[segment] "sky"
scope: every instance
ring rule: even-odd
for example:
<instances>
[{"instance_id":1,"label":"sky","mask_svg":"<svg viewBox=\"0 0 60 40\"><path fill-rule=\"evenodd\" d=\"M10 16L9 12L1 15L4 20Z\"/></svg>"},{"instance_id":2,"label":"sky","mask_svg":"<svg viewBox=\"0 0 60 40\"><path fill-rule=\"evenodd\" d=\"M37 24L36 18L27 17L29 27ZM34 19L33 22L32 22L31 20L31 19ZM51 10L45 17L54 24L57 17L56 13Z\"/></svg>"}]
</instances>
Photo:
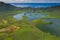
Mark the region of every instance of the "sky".
<instances>
[{"instance_id":1,"label":"sky","mask_svg":"<svg viewBox=\"0 0 60 40\"><path fill-rule=\"evenodd\" d=\"M0 0L1 1L5 2L6 3L50 3L48 2L53 3L60 3L60 0Z\"/></svg>"}]
</instances>

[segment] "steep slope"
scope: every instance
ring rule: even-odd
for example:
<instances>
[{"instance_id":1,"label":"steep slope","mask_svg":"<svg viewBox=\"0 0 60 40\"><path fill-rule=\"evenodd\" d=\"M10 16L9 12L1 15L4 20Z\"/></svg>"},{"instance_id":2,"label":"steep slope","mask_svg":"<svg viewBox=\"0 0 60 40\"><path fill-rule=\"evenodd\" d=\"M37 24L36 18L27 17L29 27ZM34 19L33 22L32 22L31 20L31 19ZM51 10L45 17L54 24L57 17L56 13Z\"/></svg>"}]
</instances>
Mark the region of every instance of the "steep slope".
<instances>
[{"instance_id":1,"label":"steep slope","mask_svg":"<svg viewBox=\"0 0 60 40\"><path fill-rule=\"evenodd\" d=\"M15 10L17 8L15 6L2 2L0 2L0 11L8 11Z\"/></svg>"},{"instance_id":2,"label":"steep slope","mask_svg":"<svg viewBox=\"0 0 60 40\"><path fill-rule=\"evenodd\" d=\"M19 11L18 8L10 4L2 2L0 2L0 18L2 18L3 16L3 18L7 16L11 16L17 14L15 13L19 13L20 9Z\"/></svg>"}]
</instances>

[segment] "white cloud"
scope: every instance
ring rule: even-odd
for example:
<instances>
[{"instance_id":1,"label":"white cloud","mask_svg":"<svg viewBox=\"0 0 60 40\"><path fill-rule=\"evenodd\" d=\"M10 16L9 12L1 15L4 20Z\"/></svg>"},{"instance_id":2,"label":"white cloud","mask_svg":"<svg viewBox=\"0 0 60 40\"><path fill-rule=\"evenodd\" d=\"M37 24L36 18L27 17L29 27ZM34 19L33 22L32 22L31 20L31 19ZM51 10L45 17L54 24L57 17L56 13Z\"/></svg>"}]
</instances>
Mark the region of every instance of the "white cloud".
<instances>
[{"instance_id":1,"label":"white cloud","mask_svg":"<svg viewBox=\"0 0 60 40\"><path fill-rule=\"evenodd\" d=\"M10 4L18 7L29 7L31 5L18 5Z\"/></svg>"},{"instance_id":2,"label":"white cloud","mask_svg":"<svg viewBox=\"0 0 60 40\"><path fill-rule=\"evenodd\" d=\"M41 2L45 3L43 2L57 2L58 3L59 2L60 4L60 0L0 0L1 1L8 3L13 3L11 2L17 3L28 2L33 2L37 3Z\"/></svg>"}]
</instances>

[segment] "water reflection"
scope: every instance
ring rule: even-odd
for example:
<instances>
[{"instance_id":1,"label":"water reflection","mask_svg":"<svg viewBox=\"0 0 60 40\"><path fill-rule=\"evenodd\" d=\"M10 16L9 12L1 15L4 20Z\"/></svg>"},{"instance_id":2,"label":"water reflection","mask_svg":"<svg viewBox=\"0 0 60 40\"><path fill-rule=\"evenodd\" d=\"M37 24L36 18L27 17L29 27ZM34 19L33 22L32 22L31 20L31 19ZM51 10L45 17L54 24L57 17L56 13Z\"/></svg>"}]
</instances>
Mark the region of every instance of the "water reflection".
<instances>
[{"instance_id":1,"label":"water reflection","mask_svg":"<svg viewBox=\"0 0 60 40\"><path fill-rule=\"evenodd\" d=\"M18 20L21 20L22 19L24 15L28 17L28 20L32 20L39 19L45 16L48 16L46 14L38 13L30 12L26 12L28 13L22 13L12 16Z\"/></svg>"}]
</instances>

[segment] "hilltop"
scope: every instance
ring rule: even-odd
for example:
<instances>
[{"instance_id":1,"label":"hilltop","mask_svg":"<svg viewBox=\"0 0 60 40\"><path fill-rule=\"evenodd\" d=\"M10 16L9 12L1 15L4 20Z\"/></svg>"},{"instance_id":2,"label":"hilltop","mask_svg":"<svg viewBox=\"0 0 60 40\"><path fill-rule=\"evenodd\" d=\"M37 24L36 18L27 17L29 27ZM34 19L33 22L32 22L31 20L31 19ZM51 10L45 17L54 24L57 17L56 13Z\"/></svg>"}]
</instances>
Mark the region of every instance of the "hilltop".
<instances>
[{"instance_id":1,"label":"hilltop","mask_svg":"<svg viewBox=\"0 0 60 40\"><path fill-rule=\"evenodd\" d=\"M0 11L11 11L16 9L16 7L12 5L2 2L0 2Z\"/></svg>"},{"instance_id":2,"label":"hilltop","mask_svg":"<svg viewBox=\"0 0 60 40\"><path fill-rule=\"evenodd\" d=\"M10 16L14 15L19 12L17 7L12 5L8 3L0 2L0 17L3 17Z\"/></svg>"}]
</instances>

